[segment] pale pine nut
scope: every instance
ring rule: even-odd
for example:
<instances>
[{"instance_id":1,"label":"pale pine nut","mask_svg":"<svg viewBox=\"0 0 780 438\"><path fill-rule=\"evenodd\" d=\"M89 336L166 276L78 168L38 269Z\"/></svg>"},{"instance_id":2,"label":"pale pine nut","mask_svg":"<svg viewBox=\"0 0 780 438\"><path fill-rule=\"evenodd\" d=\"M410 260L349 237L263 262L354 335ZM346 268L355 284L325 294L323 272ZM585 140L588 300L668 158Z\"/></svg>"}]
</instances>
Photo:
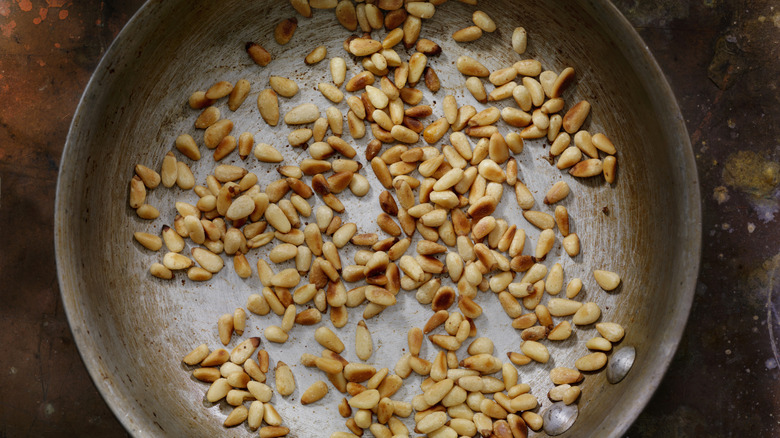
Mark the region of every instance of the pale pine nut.
<instances>
[{"instance_id":1,"label":"pale pine nut","mask_svg":"<svg viewBox=\"0 0 780 438\"><path fill-rule=\"evenodd\" d=\"M538 342L529 340L522 343L521 348L522 353L537 362L544 363L548 361L550 356L549 352L546 347L542 344Z\"/></svg>"},{"instance_id":2,"label":"pale pine nut","mask_svg":"<svg viewBox=\"0 0 780 438\"><path fill-rule=\"evenodd\" d=\"M616 323L597 323L596 326L597 331L606 339L611 342L618 342L624 337L625 333L623 327Z\"/></svg>"},{"instance_id":3,"label":"pale pine nut","mask_svg":"<svg viewBox=\"0 0 780 438\"><path fill-rule=\"evenodd\" d=\"M371 339L371 335L364 321L360 321L357 326L356 333L356 354L360 359L365 361L369 359L373 352L373 344Z\"/></svg>"},{"instance_id":4,"label":"pale pine nut","mask_svg":"<svg viewBox=\"0 0 780 438\"><path fill-rule=\"evenodd\" d=\"M577 325L587 325L591 324L595 322L599 319L601 315L601 311L597 304L593 302L588 302L581 307L574 315L572 321Z\"/></svg>"},{"instance_id":5,"label":"pale pine nut","mask_svg":"<svg viewBox=\"0 0 780 438\"><path fill-rule=\"evenodd\" d=\"M277 326L268 326L264 331L264 335L268 341L276 343L285 343L289 336L284 330Z\"/></svg>"},{"instance_id":6,"label":"pale pine nut","mask_svg":"<svg viewBox=\"0 0 780 438\"><path fill-rule=\"evenodd\" d=\"M619 275L613 272L608 271L604 270L594 270L593 273L595 279L599 286L606 291L611 291L617 288L621 280Z\"/></svg>"},{"instance_id":7,"label":"pale pine nut","mask_svg":"<svg viewBox=\"0 0 780 438\"><path fill-rule=\"evenodd\" d=\"M511 40L513 49L516 53L521 54L521 55L525 53L527 46L527 34L526 30L522 27L518 27L514 29Z\"/></svg>"}]
</instances>

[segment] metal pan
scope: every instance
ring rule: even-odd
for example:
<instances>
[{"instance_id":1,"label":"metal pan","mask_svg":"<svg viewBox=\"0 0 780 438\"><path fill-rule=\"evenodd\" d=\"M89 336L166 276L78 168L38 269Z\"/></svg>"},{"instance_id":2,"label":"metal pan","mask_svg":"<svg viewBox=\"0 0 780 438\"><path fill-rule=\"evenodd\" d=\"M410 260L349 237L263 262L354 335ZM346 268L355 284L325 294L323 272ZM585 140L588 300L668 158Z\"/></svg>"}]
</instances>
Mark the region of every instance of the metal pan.
<instances>
[{"instance_id":1,"label":"metal pan","mask_svg":"<svg viewBox=\"0 0 780 438\"><path fill-rule=\"evenodd\" d=\"M202 341L217 349L216 319L245 303L249 294L261 290L258 279L240 280L229 264L211 282L193 283L180 274L171 282L150 277L148 266L163 255L149 252L132 240L133 231L159 232L161 225L172 223L175 200L196 201L195 193L161 187L149 193L149 202L160 209L162 217L152 222L140 220L128 206L127 188L137 162L158 169L177 135L186 131L201 139L192 126L196 113L185 104L190 93L220 80L249 79L253 91L238 112L222 111L236 123L235 132L254 132L256 139L279 146L288 162L298 162L307 152L284 145L289 126L271 130L260 118L254 100L272 73L293 78L302 86L299 95L281 102L283 112L306 100L327 107L313 85L329 79L327 60L311 68L303 64L304 55L316 45L327 45L330 56L344 56L342 42L349 33L335 23L332 11L316 10L313 19L301 18L293 42L281 48L271 38L276 23L295 14L287 1L148 1L119 35L94 74L75 115L62 160L56 203L56 249L61 292L74 336L93 379L120 421L134 436L253 436L244 426L226 432L221 425L229 406L204 402L205 385L194 380L179 360ZM586 129L607 133L619 148L619 176L613 187L598 181L577 181L546 163L546 143L529 141L519 159L522 178L536 196L538 209L552 211L540 202L549 185L566 179L575 193L565 200L584 251L573 259L561 255L560 239L545 264L563 263L567 280L580 276L585 285L580 301L596 301L603 310L602 320L623 323L628 333L620 345L636 347L637 361L623 383L609 385L603 373L588 375L582 386L579 417L567 436L619 436L628 428L651 396L675 352L692 300L700 254L700 217L697 175L686 130L670 88L644 44L608 0L524 2L482 1L479 6L497 21L499 31L464 46L451 41L452 30L469 25L473 6L447 1L423 27L423 36L440 42L444 54L429 61L440 75L444 90L425 97L439 115L444 93L454 94L460 102L476 104L463 87L463 77L453 70L456 57L467 52L493 70L521 59L510 48L511 29L524 25L530 36L528 54L556 72L573 65L578 79L566 93L567 103L588 99L594 107ZM292 366L300 388L289 398L276 397L274 402L295 436L327 436L331 430L345 430L334 404L342 397L334 390L321 402L304 408L298 401L301 391L323 376L298 364L301 352L320 353L311 328L297 327L283 347L264 342L273 362L283 360ZM398 305L367 321L376 341L371 363L392 368L405 347L407 328L422 325L432 312L415 301L413 292L403 292ZM550 405L545 393L551 386L547 374L553 366L569 366L587 351L583 343L597 332L588 326L567 341L550 345L554 360L545 365L533 364L520 368L521 381L531 383L543 409ZM519 350L520 339L491 293L477 298L486 311L476 322L482 335L494 338L497 355ZM374 231L380 188L375 182L365 199L343 194L347 209L343 220L355 222L364 233ZM498 214L528 231L531 248L539 233L522 219L510 192L505 194ZM263 43L276 58L266 69L253 64L242 48L248 40ZM597 287L591 272L599 267L620 273L624 281L618 290L608 294ZM263 186L276 178L274 169L251 158L245 161L227 158L257 173ZM338 331L347 346L346 357L354 361L354 327L363 310L353 309L347 327ZM250 316L245 336L259 336L266 325L279 323L277 316ZM191 165L200 185L214 164L204 147L205 158ZM412 377L395 397L409 401L419 390L419 379ZM251 265L268 251L259 250L249 255ZM362 161L366 139L355 142ZM432 358L436 349L430 344L422 352ZM350 59L350 76L360 68Z\"/></svg>"}]
</instances>

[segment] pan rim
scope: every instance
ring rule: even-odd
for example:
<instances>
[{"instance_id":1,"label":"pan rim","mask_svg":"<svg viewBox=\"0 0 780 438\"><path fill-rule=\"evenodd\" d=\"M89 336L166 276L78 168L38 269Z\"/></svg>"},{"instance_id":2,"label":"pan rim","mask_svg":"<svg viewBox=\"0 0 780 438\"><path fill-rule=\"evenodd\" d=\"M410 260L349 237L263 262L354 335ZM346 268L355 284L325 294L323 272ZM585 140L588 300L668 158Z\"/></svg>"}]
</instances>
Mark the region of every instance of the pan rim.
<instances>
[{"instance_id":1,"label":"pan rim","mask_svg":"<svg viewBox=\"0 0 780 438\"><path fill-rule=\"evenodd\" d=\"M693 302L700 266L702 238L701 197L698 173L689 135L676 98L658 63L640 36L614 4L607 0L583 0L582 4L589 4L591 9L605 13L603 20L613 23L608 35L623 53L629 52L640 54L641 58L626 58L636 72L643 66L645 75L656 88L657 100L671 110L667 118L673 124L667 125L668 131L680 144L679 156L684 160L680 168L693 170L692 174L683 176L689 219L685 229L691 257L681 290L683 294L667 328L673 344L663 359L659 361L661 371L648 376L647 386L653 389L638 395L632 407L610 425L601 423L599 428L610 426L609 436L622 436L645 408L666 373L682 339ZM55 257L59 288L69 326L80 355L95 386L115 416L132 436L155 436L149 420L130 398L117 391L115 384L105 377L105 364L97 352L95 341L88 333L88 322L81 318L77 292L70 285L66 273L69 263L67 244L70 231L62 227L66 213L66 177L76 166L68 160L69 152L77 146L77 133L82 127L81 119L89 110L86 104L92 91L105 76L107 67L122 54L122 46L137 29L144 18L154 16L156 11L164 7L161 1L147 0L131 17L112 42L97 65L85 87L73 116L60 160L60 171L56 185L54 228ZM623 38L614 38L618 34Z\"/></svg>"}]
</instances>

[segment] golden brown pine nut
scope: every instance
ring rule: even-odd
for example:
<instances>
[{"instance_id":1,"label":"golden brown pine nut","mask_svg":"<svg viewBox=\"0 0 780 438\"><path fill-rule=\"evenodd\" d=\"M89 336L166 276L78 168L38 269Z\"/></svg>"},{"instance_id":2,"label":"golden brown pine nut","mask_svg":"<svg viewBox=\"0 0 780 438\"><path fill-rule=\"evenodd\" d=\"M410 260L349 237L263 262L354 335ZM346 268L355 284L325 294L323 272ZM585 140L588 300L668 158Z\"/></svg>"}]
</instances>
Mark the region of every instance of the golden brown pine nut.
<instances>
[{"instance_id":1,"label":"golden brown pine nut","mask_svg":"<svg viewBox=\"0 0 780 438\"><path fill-rule=\"evenodd\" d=\"M261 66L265 66L269 64L272 58L269 52L259 44L252 42L247 42L245 48L246 51L252 60L257 64Z\"/></svg>"},{"instance_id":2,"label":"golden brown pine nut","mask_svg":"<svg viewBox=\"0 0 780 438\"><path fill-rule=\"evenodd\" d=\"M257 99L257 105L262 118L263 118L266 123L272 126L277 126L280 116L278 100L276 93L271 89L266 89L261 91Z\"/></svg>"},{"instance_id":3,"label":"golden brown pine nut","mask_svg":"<svg viewBox=\"0 0 780 438\"><path fill-rule=\"evenodd\" d=\"M274 31L274 37L277 43L281 45L285 45L290 41L294 34L297 28L297 19L293 17L293 18L286 19L278 23Z\"/></svg>"},{"instance_id":4,"label":"golden brown pine nut","mask_svg":"<svg viewBox=\"0 0 780 438\"><path fill-rule=\"evenodd\" d=\"M451 35L453 39L458 42L471 42L476 40L481 37L483 32L482 29L477 26L470 26L463 28L456 31Z\"/></svg>"},{"instance_id":5,"label":"golden brown pine nut","mask_svg":"<svg viewBox=\"0 0 780 438\"><path fill-rule=\"evenodd\" d=\"M467 76L486 77L490 74L489 70L480 63L474 59L464 55L463 55L458 58L456 62L456 66L459 72Z\"/></svg>"}]
</instances>

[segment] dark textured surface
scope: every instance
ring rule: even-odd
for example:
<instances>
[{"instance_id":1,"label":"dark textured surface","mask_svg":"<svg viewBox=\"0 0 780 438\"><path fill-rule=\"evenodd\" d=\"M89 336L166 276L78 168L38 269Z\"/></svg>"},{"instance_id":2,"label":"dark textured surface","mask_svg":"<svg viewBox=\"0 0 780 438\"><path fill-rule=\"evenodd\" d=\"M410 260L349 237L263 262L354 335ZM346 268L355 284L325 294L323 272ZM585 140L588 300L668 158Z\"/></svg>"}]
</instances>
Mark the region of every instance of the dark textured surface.
<instances>
[{"instance_id":1,"label":"dark textured surface","mask_svg":"<svg viewBox=\"0 0 780 438\"><path fill-rule=\"evenodd\" d=\"M711 1L619 1L615 2L637 28L668 77L688 125L702 183L703 233L704 237L701 276L688 327L676 357L656 395L627 435L634 437L669 436L777 436L780 432L780 388L777 362L770 335L780 335L771 294L780 292L772 276L780 270L780 235L778 231L778 183L780 96L778 89L780 13L771 1ZM142 1L0 1L0 88L5 104L0 107L0 234L0 282L4 301L0 309L0 336L5 352L0 359L0 436L122 436L124 431L95 390L73 344L58 294L53 247L53 204L59 158L77 101L102 53Z\"/></svg>"}]
</instances>

